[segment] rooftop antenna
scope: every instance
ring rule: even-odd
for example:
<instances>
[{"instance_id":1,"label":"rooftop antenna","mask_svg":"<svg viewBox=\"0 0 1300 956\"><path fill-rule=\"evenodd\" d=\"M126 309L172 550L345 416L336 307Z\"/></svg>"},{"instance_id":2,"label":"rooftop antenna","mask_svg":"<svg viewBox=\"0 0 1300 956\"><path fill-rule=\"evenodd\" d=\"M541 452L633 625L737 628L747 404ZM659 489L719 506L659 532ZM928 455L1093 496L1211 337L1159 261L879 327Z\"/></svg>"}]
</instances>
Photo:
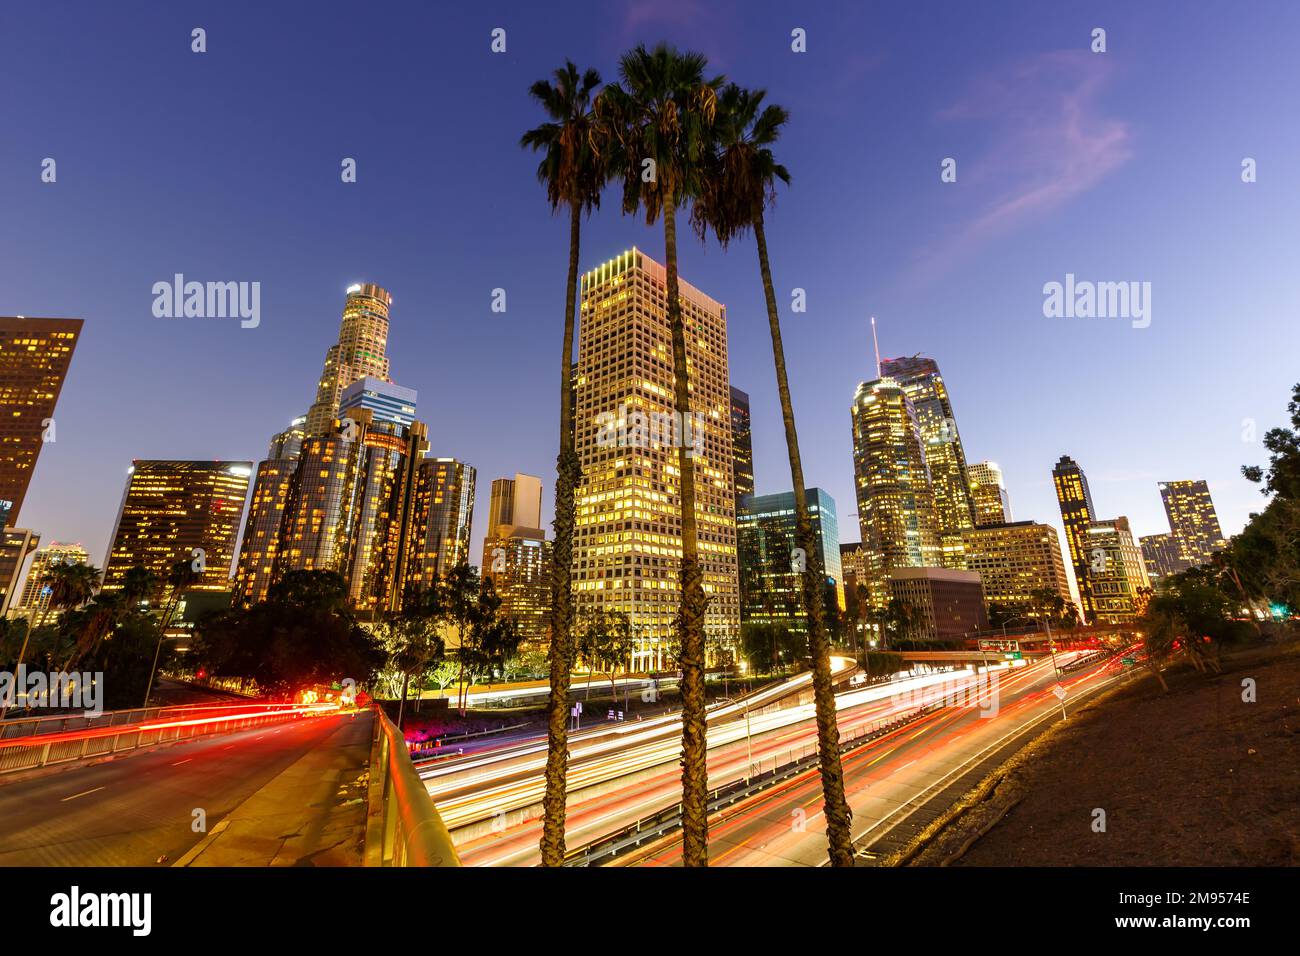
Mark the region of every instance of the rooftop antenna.
<instances>
[{"instance_id":1,"label":"rooftop antenna","mask_svg":"<svg viewBox=\"0 0 1300 956\"><path fill-rule=\"evenodd\" d=\"M871 318L871 325L876 363L877 380L881 378L881 362L877 336L876 331L876 323L874 315Z\"/></svg>"}]
</instances>

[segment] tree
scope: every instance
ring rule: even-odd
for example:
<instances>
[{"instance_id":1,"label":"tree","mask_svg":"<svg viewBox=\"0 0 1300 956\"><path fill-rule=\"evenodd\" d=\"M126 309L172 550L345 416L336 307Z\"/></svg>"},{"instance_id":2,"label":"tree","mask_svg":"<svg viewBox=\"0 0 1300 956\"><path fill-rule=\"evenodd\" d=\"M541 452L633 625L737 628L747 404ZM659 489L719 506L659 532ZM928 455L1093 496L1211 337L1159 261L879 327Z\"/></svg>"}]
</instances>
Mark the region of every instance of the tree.
<instances>
[{"instance_id":1,"label":"tree","mask_svg":"<svg viewBox=\"0 0 1300 956\"><path fill-rule=\"evenodd\" d=\"M253 680L263 692L287 694L319 683L333 683L351 677L360 687L370 683L388 658L379 642L359 625L347 607L347 583L336 571L301 570L287 573L269 592L267 600L246 608L234 608L198 621L190 658L213 675Z\"/></svg>"},{"instance_id":2,"label":"tree","mask_svg":"<svg viewBox=\"0 0 1300 956\"><path fill-rule=\"evenodd\" d=\"M1261 493L1272 499L1263 512L1253 515L1245 530L1230 543L1227 563L1236 575L1238 588L1245 594L1251 592L1291 612L1300 607L1300 384L1296 384L1288 405L1290 427L1273 428L1266 432L1263 443L1270 456L1268 466L1246 466L1241 470L1246 478L1261 485Z\"/></svg>"},{"instance_id":3,"label":"tree","mask_svg":"<svg viewBox=\"0 0 1300 956\"><path fill-rule=\"evenodd\" d=\"M397 724L399 729L403 727L404 710L409 688L413 678L419 683L425 675L444 655L444 643L438 631L436 619L423 604L416 603L385 617L375 626L375 634L382 643L388 655L388 667L400 676L399 706Z\"/></svg>"},{"instance_id":4,"label":"tree","mask_svg":"<svg viewBox=\"0 0 1300 956\"><path fill-rule=\"evenodd\" d=\"M648 226L662 219L664 232L667 318L671 336L674 379L674 410L684 428L691 414L688 362L678 274L676 211L698 193L702 160L705 156L722 78L705 80L706 57L660 44L650 51L642 44L620 58L620 82L606 87L596 99L595 111L609 132L611 172L622 178L624 213L642 213ZM707 607L697 534L695 454L690 442L679 441L678 460L682 552L680 568L681 605L676 618L681 676L683 745L682 768L683 864L690 867L707 866L707 737L704 624Z\"/></svg>"},{"instance_id":5,"label":"tree","mask_svg":"<svg viewBox=\"0 0 1300 956\"><path fill-rule=\"evenodd\" d=\"M617 702L616 673L620 667L626 673L630 666L634 642L632 625L628 616L623 612L598 609L584 616L580 637L579 651L581 655L593 669L597 668L606 672L609 678L612 698Z\"/></svg>"},{"instance_id":6,"label":"tree","mask_svg":"<svg viewBox=\"0 0 1300 956\"><path fill-rule=\"evenodd\" d=\"M788 664L794 663L806 656L806 643L801 636L793 633L784 625L778 624L748 622L741 625L741 653L756 673L773 673L784 670Z\"/></svg>"},{"instance_id":7,"label":"tree","mask_svg":"<svg viewBox=\"0 0 1300 956\"><path fill-rule=\"evenodd\" d=\"M159 625L153 664L146 687L142 706L148 706L148 699L151 692L167 630L173 619L182 598L187 590L201 579L200 573L194 569L192 559L186 558L173 563L166 577L166 582L170 589L170 597L164 609ZM129 586L134 590L141 590L141 596L150 593L155 583L154 577L142 568L134 568L126 574L128 579L136 570L143 571L145 575ZM127 595L128 587L124 584L123 593Z\"/></svg>"},{"instance_id":8,"label":"tree","mask_svg":"<svg viewBox=\"0 0 1300 956\"><path fill-rule=\"evenodd\" d=\"M691 220L702 237L711 228L722 246L751 229L755 235L760 275L763 287L794 496L797 547L803 556L802 594L807 617L818 737L819 766L825 804L830 859L834 866L853 866L851 815L844 789L830 656L831 648L823 589L825 579L807 501L803 470L765 233L764 211L774 202L777 182L790 183L790 174L775 158L772 150L789 115L778 105L763 105L765 91L750 91L729 83L722 92L713 129L713 148L705 153L705 173Z\"/></svg>"},{"instance_id":9,"label":"tree","mask_svg":"<svg viewBox=\"0 0 1300 956\"><path fill-rule=\"evenodd\" d=\"M605 155L600 148L601 129L592 110L592 95L601 82L599 73L590 69L581 73L573 63L568 61L553 73L554 85L542 79L533 84L529 93L543 108L550 120L524 134L520 145L543 153L537 171L553 212L565 206L571 220L560 370L560 445L557 466L551 593L550 692L547 711L548 739L541 848L543 866L562 866L565 853L568 699L574 655L572 632L572 541L575 522L575 489L582 473L575 447L575 424L572 417L572 361L582 215L599 206L601 192L609 176Z\"/></svg>"}]
</instances>

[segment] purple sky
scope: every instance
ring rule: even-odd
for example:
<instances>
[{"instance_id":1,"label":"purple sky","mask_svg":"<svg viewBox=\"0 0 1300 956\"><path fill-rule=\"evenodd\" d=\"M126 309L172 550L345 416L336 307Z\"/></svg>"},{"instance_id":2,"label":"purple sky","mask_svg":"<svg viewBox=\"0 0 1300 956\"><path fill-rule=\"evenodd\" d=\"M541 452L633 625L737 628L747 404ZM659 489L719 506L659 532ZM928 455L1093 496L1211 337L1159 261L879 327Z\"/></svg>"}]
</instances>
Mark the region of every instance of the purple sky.
<instances>
[{"instance_id":1,"label":"purple sky","mask_svg":"<svg viewBox=\"0 0 1300 956\"><path fill-rule=\"evenodd\" d=\"M556 427L556 360L568 224L549 214L518 135L540 119L525 90L568 56L613 78L618 54L634 42L666 39L707 53L716 69L792 110L781 156L795 178L768 221L808 480L835 496L845 539L856 538L849 405L857 382L873 376L868 315L877 315L882 353L933 355L947 377L968 456L1003 465L1016 518L1059 522L1049 471L1063 452L1085 467L1101 515L1128 514L1138 535L1166 530L1157 480L1208 478L1227 534L1263 502L1238 466L1263 460L1262 446L1242 440L1247 418L1260 434L1281 421L1296 365L1295 225L1300 221L1300 75L1293 52L1300 12L1293 4L1080 3L1049 13L1044 4L886 4L837 12L756 3L663 1L652 3L418 5L30 4L8 11L0 43L0 263L0 314L83 317L86 325L58 411L58 441L44 450L21 521L49 540L81 540L100 563L132 458L262 458L269 436L308 406L350 282L376 281L395 295L389 351L395 381L417 389L435 454L460 457L479 467L478 552L490 478L522 471L544 476L549 513ZM683 276L729 306L732 382L752 394L758 492L789 489L753 243L742 240L725 253L687 237L681 253ZM192 279L262 282L262 325L242 330L236 320L153 318L151 285L179 271ZM1042 286L1069 273L1086 280L1151 282L1151 327L1119 319L1045 319ZM662 234L621 216L614 194L584 233L584 269L635 245L662 259ZM358 183L340 183L342 158L357 158ZM190 52L192 27L207 29L208 53ZM40 183L42 158L56 158L58 183ZM788 312L792 288L806 289L808 312ZM1107 29L1107 53L1089 52L1093 27ZM507 30L507 53L489 52L492 28ZM1258 161L1258 183L1241 182L1242 158ZM957 159L957 183L939 181L944 157ZM507 289L508 312L489 311L495 287ZM790 51L793 28L806 29L808 53Z\"/></svg>"}]
</instances>

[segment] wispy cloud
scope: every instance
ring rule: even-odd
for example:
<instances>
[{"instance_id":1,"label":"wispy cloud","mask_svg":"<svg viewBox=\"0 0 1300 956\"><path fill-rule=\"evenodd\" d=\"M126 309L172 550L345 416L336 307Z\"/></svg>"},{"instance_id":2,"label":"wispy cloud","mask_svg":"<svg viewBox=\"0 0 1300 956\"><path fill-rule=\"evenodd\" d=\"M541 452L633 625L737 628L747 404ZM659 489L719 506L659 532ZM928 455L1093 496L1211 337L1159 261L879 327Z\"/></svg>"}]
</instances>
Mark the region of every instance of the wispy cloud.
<instances>
[{"instance_id":1,"label":"wispy cloud","mask_svg":"<svg viewBox=\"0 0 1300 956\"><path fill-rule=\"evenodd\" d=\"M957 182L990 189L994 195L945 238L920 254L914 272L918 278L945 271L996 239L1040 219L1080 196L1132 158L1134 133L1127 122L1105 114L1099 98L1115 73L1110 56L1078 51L1058 51L1030 57L978 77L954 104L938 113L940 123L984 126L989 137L988 144L977 156L959 156Z\"/></svg>"}]
</instances>

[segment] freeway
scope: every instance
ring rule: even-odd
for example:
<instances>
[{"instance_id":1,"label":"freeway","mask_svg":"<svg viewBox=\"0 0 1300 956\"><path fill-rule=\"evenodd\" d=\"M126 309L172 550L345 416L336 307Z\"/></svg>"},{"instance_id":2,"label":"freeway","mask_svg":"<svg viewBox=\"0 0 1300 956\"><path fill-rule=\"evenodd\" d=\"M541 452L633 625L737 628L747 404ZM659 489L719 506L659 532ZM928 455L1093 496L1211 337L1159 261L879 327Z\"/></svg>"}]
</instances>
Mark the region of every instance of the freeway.
<instances>
[{"instance_id":1,"label":"freeway","mask_svg":"<svg viewBox=\"0 0 1300 956\"><path fill-rule=\"evenodd\" d=\"M680 797L679 726L675 717L661 719L659 730L641 739L607 730L593 743L575 741L575 752L585 755L571 770L567 834L570 849L588 844L675 804ZM488 766L456 789L449 783L430 782L439 810L452 830L463 862L469 865L535 865L540 825L535 808L511 815L502 808L536 802L532 789L541 785L527 776L504 782ZM714 789L815 753L816 726L811 703L778 700L790 693L773 687L760 708L751 697L710 713L709 783ZM915 676L840 692L837 696L841 737L846 741L865 736L901 716L957 697L978 712L991 709L994 701L978 699L978 689L996 680L1015 680L1021 669L1007 666L977 677L971 670ZM467 825L494 813L499 814L490 827ZM522 787L529 795L516 800ZM1037 664L1022 668L1039 672Z\"/></svg>"},{"instance_id":2,"label":"freeway","mask_svg":"<svg viewBox=\"0 0 1300 956\"><path fill-rule=\"evenodd\" d=\"M1060 704L1053 692L1057 684L1051 662L1043 660L1008 673L996 683L996 709L969 705L945 707L844 755L843 763L847 796L854 815L853 836L857 847L869 845L906 817L907 813L1028 729L1060 719ZM820 866L828 863L819 775L815 767L728 807L710 819L710 866ZM1062 677L1067 709L1073 700L1106 686L1119 677L1119 663L1111 658ZM674 834L619 859L619 865L671 866L680 864L680 837ZM989 702L995 688L980 689L978 702ZM1058 654L1062 666L1069 664L1075 655Z\"/></svg>"},{"instance_id":3,"label":"freeway","mask_svg":"<svg viewBox=\"0 0 1300 956\"><path fill-rule=\"evenodd\" d=\"M150 866L177 861L204 839L206 833L193 830L195 808L204 810L208 832L262 788L308 756L335 746L338 734L359 738L363 758L368 756L369 715L359 715L363 728L349 716L329 715L263 726L239 732L197 738L181 744L133 753L106 762L84 763L11 779L0 778L0 866ZM291 807L301 819L304 807L322 795L299 795ZM280 835L273 847L279 848L287 839Z\"/></svg>"}]
</instances>

